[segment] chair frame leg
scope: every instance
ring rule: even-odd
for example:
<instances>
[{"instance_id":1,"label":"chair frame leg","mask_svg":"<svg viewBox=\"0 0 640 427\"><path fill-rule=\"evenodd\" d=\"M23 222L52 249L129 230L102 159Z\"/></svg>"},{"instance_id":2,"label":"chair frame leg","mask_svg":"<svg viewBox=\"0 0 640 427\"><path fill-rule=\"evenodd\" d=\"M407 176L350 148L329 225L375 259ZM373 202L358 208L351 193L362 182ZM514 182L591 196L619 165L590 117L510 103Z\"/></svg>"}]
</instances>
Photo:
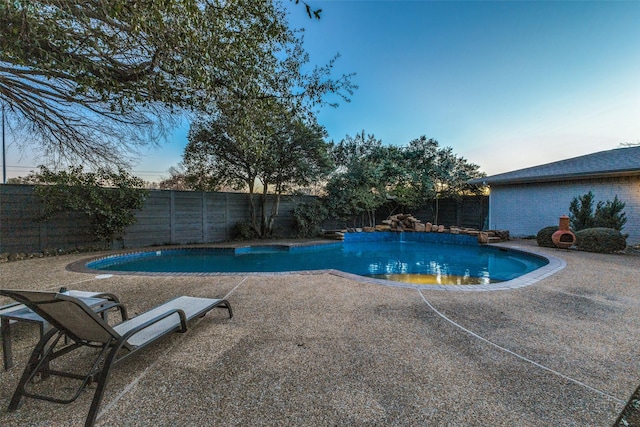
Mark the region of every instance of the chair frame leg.
<instances>
[{"instance_id":1,"label":"chair frame leg","mask_svg":"<svg viewBox=\"0 0 640 427\"><path fill-rule=\"evenodd\" d=\"M55 329L51 329L41 340L34 349L26 366L20 381L16 389L12 398L8 409L12 411L17 409L22 397L28 397L41 400L49 401L54 403L67 404L73 402L78 398L87 385L91 383L96 375L100 373L100 362L110 348L107 344L103 346L86 374L80 374L50 369L50 362L80 347L87 346L87 343L72 343L58 350L54 349L62 337L67 338L67 335ZM48 395L31 392L26 388L39 373L43 380L51 376L56 376L69 378L80 381L80 385L78 386L74 395L67 399L53 397Z\"/></svg>"},{"instance_id":2,"label":"chair frame leg","mask_svg":"<svg viewBox=\"0 0 640 427\"><path fill-rule=\"evenodd\" d=\"M215 307L227 309L228 311L229 317L230 319L233 318L233 312L230 303L225 299L224 299L220 301L220 303Z\"/></svg>"},{"instance_id":3,"label":"chair frame leg","mask_svg":"<svg viewBox=\"0 0 640 427\"><path fill-rule=\"evenodd\" d=\"M99 376L90 409L85 422L85 427L92 427L95 423L101 403L109 378L110 373L112 369L121 359L117 359L117 355L127 341L123 339L118 344L113 346L107 357L105 358L102 369Z\"/></svg>"},{"instance_id":4,"label":"chair frame leg","mask_svg":"<svg viewBox=\"0 0 640 427\"><path fill-rule=\"evenodd\" d=\"M47 364L51 354L53 352L55 345L61 337L60 334L49 347L46 347L49 342L59 331L52 329L43 336L34 349L24 370L21 378L9 404L8 410L13 411L17 409L20 403L22 396L27 394L25 388L27 384L31 381L42 367Z\"/></svg>"}]
</instances>

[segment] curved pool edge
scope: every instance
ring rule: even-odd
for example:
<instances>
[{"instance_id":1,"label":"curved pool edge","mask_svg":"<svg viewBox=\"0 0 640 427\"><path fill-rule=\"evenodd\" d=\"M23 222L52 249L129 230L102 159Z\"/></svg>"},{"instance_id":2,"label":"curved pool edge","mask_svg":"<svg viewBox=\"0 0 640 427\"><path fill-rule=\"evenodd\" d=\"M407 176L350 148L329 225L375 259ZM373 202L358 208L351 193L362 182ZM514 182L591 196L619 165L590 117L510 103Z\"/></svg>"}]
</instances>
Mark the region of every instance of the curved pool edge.
<instances>
[{"instance_id":1,"label":"curved pool edge","mask_svg":"<svg viewBox=\"0 0 640 427\"><path fill-rule=\"evenodd\" d=\"M321 245L334 245L343 243L335 240L313 240L308 242L249 244L236 244L232 245L222 244L180 245L158 246L115 250L103 254L80 259L66 265L65 269L71 272L93 274L102 273L106 274L119 275L158 276L209 276L255 274L253 273L237 273L228 272L224 273L212 272L195 273L183 272L156 272L134 271L100 270L86 267L89 263L123 255L132 255L158 251L162 252L186 250L213 250L241 252L247 249L264 247L288 249L295 248L315 247ZM275 273L276 274L290 274L290 272ZM257 274L271 274L269 273L254 273Z\"/></svg>"},{"instance_id":2,"label":"curved pool edge","mask_svg":"<svg viewBox=\"0 0 640 427\"><path fill-rule=\"evenodd\" d=\"M488 246L502 247L510 250L540 257L547 260L547 264L537 269L511 280L493 283L477 285L424 285L393 281L381 279L376 279L335 270L328 271L329 273L361 282L389 286L410 288L424 290L448 291L461 292L480 292L506 290L518 289L532 285L548 277L565 268L567 264L563 259L513 244L503 243L498 244L493 244Z\"/></svg>"},{"instance_id":3,"label":"curved pool edge","mask_svg":"<svg viewBox=\"0 0 640 427\"><path fill-rule=\"evenodd\" d=\"M154 251L189 249L224 249L229 250L247 247L266 246L299 247L336 244L336 241L318 241L310 243L272 244L234 247L224 246L173 246L120 251L115 255L106 255L84 258L67 265L65 270L80 273L104 275L104 274L158 277L202 277L225 276L260 276L264 277L290 275L330 274L359 282L386 286L410 288L424 290L464 292L481 292L516 289L532 285L547 277L552 275L566 267L566 261L552 255L540 253L528 247L524 248L515 244L503 243L489 245L540 257L545 259L549 262L542 267L511 280L493 283L477 285L424 285L373 278L349 273L334 269L278 272L200 272L196 273L178 272L155 272L133 271L99 270L86 267L88 263L113 256Z\"/></svg>"}]
</instances>

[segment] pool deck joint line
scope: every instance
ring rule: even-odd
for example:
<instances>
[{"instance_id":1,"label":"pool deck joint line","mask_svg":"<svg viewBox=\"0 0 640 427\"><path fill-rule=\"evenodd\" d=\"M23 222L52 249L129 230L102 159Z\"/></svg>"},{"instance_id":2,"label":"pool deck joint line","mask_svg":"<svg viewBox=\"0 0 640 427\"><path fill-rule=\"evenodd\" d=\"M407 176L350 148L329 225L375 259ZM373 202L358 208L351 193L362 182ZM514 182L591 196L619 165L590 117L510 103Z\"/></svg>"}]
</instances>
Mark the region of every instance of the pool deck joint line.
<instances>
[{"instance_id":1,"label":"pool deck joint line","mask_svg":"<svg viewBox=\"0 0 640 427\"><path fill-rule=\"evenodd\" d=\"M443 319L451 324L455 327L461 330L475 338L480 340L496 348L537 367L569 381L615 402L624 406L625 401L603 391L588 385L576 379L566 375L532 360L489 340L466 328L449 318L434 307L426 298L419 288L418 291L422 299L431 310Z\"/></svg>"}]
</instances>

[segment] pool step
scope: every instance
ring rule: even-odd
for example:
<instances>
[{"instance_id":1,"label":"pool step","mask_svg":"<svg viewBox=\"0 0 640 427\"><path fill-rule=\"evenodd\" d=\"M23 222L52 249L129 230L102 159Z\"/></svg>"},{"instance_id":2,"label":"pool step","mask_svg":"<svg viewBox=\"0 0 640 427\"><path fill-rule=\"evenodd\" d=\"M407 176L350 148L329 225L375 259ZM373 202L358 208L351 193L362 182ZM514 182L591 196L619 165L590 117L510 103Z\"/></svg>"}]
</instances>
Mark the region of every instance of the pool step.
<instances>
[{"instance_id":1,"label":"pool step","mask_svg":"<svg viewBox=\"0 0 640 427\"><path fill-rule=\"evenodd\" d=\"M328 239L335 240L344 240L344 232L342 231L325 231L324 233L324 237Z\"/></svg>"}]
</instances>

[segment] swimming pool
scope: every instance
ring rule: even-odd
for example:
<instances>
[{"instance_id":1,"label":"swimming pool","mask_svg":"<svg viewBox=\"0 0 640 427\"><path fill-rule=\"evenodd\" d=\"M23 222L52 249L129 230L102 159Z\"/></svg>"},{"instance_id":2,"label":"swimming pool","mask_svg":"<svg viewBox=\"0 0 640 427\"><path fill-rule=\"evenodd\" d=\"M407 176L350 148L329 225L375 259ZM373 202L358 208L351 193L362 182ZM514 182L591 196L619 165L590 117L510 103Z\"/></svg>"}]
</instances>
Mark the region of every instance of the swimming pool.
<instances>
[{"instance_id":1,"label":"swimming pool","mask_svg":"<svg viewBox=\"0 0 640 427\"><path fill-rule=\"evenodd\" d=\"M174 273L265 273L319 270L336 270L366 277L419 284L449 284L464 285L484 284L508 281L533 271L547 264L548 260L539 256L497 247L481 246L472 240L458 239L466 236L451 237L449 242L424 241L424 237L417 239L418 234L428 235L430 233L413 233L402 236L397 233L365 233L371 235L359 239L351 238L341 242L308 246L259 246L236 248L194 248L164 249L105 257L86 264L86 268L103 271Z\"/></svg>"}]
</instances>

